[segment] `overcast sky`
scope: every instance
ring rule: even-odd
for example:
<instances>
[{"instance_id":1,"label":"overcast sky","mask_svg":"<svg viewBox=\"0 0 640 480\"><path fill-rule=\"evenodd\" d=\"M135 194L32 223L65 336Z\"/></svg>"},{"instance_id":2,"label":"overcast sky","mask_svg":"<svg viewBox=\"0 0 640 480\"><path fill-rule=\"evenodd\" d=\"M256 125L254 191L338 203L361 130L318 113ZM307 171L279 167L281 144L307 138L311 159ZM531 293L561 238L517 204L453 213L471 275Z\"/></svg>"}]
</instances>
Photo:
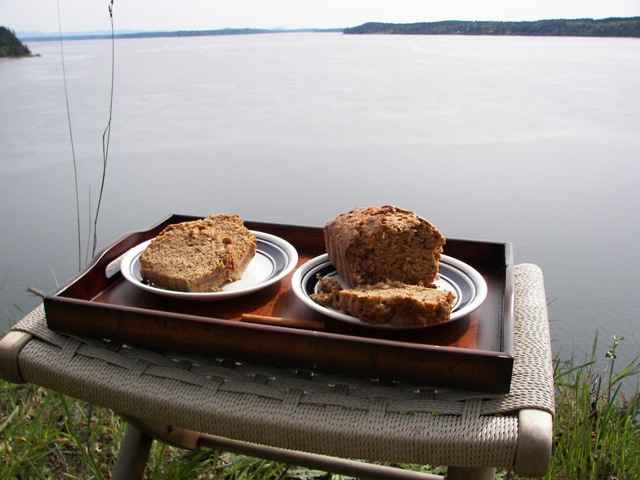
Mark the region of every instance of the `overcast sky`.
<instances>
[{"instance_id":1,"label":"overcast sky","mask_svg":"<svg viewBox=\"0 0 640 480\"><path fill-rule=\"evenodd\" d=\"M145 0L113 0L114 28L118 30L202 30L224 28L271 28L276 27L299 28L339 28L359 25L369 21L396 23L447 20L535 20L557 18L596 18L640 16L640 0L402 0ZM67 33L110 29L108 6L111 0L0 0L0 24L17 32L29 31L58 32L58 4L62 31Z\"/></svg>"}]
</instances>

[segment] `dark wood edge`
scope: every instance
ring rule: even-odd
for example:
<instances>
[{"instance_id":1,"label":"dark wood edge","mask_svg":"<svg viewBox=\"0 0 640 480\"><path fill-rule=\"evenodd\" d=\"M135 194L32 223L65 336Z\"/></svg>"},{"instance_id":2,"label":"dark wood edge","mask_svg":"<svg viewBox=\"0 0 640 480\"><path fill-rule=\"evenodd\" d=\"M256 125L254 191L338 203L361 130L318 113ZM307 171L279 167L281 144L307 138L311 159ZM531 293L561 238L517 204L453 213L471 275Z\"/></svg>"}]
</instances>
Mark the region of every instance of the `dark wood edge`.
<instances>
[{"instance_id":1,"label":"dark wood edge","mask_svg":"<svg viewBox=\"0 0 640 480\"><path fill-rule=\"evenodd\" d=\"M512 358L514 355L515 306L514 303L515 294L515 267L513 257L513 247L511 243L506 243L505 248L505 289L503 297L503 332L502 336L503 346L502 350Z\"/></svg>"},{"instance_id":2,"label":"dark wood edge","mask_svg":"<svg viewBox=\"0 0 640 480\"><path fill-rule=\"evenodd\" d=\"M183 350L216 357L263 363L265 358L270 358L268 363L283 367L294 367L331 373L359 374L366 370L370 377L424 383L425 379L416 377L415 371L428 368L429 374L428 383L442 386L495 393L508 393L511 384L502 380L510 377L514 359L500 352L421 344L411 344L393 340L364 338L350 335L295 329L277 326L253 324L163 312L150 313L134 307L120 307L83 300L51 298L44 308L51 314L50 328L58 330L57 322L53 319L73 314L91 318L91 323L71 328L64 326L65 333L81 336L94 336L102 334L107 338L124 343L132 343L130 336L117 334L108 326L115 321L126 323L143 321L148 322L157 322L167 328L178 328L184 326L186 321L197 339L199 330L206 331L214 341L206 344L197 341L191 345L176 345L168 336L157 336L145 339L140 346L162 350L177 351ZM253 351L251 345L242 343L237 339L247 339L248 332L259 332L266 337L276 335L282 340L271 350L268 342L261 343L258 355ZM324 351L349 351L353 363L346 365L343 361L332 356L319 356L315 353ZM293 353L281 351L282 343L293 345L303 338L306 350ZM455 374L455 370L466 371L470 369L475 372L473 376ZM376 360L372 363L371 352L373 346L376 352ZM403 353L402 358L398 358L397 351L401 348ZM396 368L398 362L402 363L404 369ZM411 364L416 365L416 369L406 368Z\"/></svg>"}]
</instances>

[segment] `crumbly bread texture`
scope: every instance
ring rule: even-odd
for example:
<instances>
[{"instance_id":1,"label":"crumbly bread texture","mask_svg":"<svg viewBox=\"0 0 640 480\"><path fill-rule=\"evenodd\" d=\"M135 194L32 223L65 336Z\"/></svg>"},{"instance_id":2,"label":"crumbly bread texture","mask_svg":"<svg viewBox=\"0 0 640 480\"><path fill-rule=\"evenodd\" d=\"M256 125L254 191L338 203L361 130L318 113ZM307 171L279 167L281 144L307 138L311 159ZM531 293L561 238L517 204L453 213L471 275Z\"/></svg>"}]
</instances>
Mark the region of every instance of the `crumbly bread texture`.
<instances>
[{"instance_id":1,"label":"crumbly bread texture","mask_svg":"<svg viewBox=\"0 0 640 480\"><path fill-rule=\"evenodd\" d=\"M330 260L342 278L349 287L354 287L359 285L398 281L408 284L428 286L434 282L437 277L440 257L445 239L438 229L425 219L410 211L389 205L384 206L356 208L339 216L325 225L324 230L325 243Z\"/></svg>"},{"instance_id":2,"label":"crumbly bread texture","mask_svg":"<svg viewBox=\"0 0 640 480\"><path fill-rule=\"evenodd\" d=\"M311 296L313 300L322 305L358 318L365 323L375 325L389 325L399 327L431 326L447 322L450 318L451 310L455 297L452 292L438 290L433 287L406 284L399 282L379 283L372 285L363 285L350 289L342 289L341 285L332 277L325 277L319 280L318 293Z\"/></svg>"},{"instance_id":3,"label":"crumbly bread texture","mask_svg":"<svg viewBox=\"0 0 640 480\"><path fill-rule=\"evenodd\" d=\"M310 295L310 298L315 302L322 306L336 310L340 310L339 301L339 292L344 289L334 276L321 276L317 278L316 293Z\"/></svg>"},{"instance_id":4,"label":"crumbly bread texture","mask_svg":"<svg viewBox=\"0 0 640 480\"><path fill-rule=\"evenodd\" d=\"M223 284L240 279L255 253L257 243L256 238L244 225L242 218L234 214L224 213L210 216L204 219L169 225L156 237L151 242L140 256L140 273L143 279L160 288L186 292L218 292Z\"/></svg>"}]
</instances>

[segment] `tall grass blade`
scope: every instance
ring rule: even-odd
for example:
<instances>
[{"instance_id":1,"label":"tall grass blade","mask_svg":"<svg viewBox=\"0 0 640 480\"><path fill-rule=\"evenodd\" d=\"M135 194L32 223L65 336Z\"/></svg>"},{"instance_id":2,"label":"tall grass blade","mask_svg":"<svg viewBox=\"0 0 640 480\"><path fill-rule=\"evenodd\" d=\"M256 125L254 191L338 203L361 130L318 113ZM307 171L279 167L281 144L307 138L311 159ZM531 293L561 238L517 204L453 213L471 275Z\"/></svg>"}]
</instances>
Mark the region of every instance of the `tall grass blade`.
<instances>
[{"instance_id":1,"label":"tall grass blade","mask_svg":"<svg viewBox=\"0 0 640 480\"><path fill-rule=\"evenodd\" d=\"M115 38L113 16L113 0L111 0L108 7L111 27L111 45L112 49L111 62L111 78L110 97L109 116L107 124L102 136L103 154L103 165L101 185L94 219L92 256L95 256L97 245L97 227L102 201L105 184L108 159L112 121L114 89L115 69Z\"/></svg>"},{"instance_id":2,"label":"tall grass blade","mask_svg":"<svg viewBox=\"0 0 640 480\"><path fill-rule=\"evenodd\" d=\"M75 187L76 207L77 235L78 270L81 270L82 266L81 236L80 215L80 211L79 190L77 164L75 152L75 148L71 118L67 83L62 34L62 27L60 11L60 1L57 0L57 8L60 50L61 54L62 73L63 79L68 128L70 137L71 152L72 156Z\"/></svg>"}]
</instances>

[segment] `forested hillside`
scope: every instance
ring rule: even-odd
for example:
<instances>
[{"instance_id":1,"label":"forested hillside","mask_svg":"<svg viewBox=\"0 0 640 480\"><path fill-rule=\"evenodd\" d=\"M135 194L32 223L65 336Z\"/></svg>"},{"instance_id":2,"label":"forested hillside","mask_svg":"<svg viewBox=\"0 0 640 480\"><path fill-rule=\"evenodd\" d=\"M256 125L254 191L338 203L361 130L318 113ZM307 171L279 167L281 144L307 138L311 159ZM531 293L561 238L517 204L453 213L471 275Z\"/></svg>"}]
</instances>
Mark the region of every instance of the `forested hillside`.
<instances>
[{"instance_id":1,"label":"forested hillside","mask_svg":"<svg viewBox=\"0 0 640 480\"><path fill-rule=\"evenodd\" d=\"M0 25L0 57L18 57L31 55L30 50L16 37L14 32Z\"/></svg>"},{"instance_id":2,"label":"forested hillside","mask_svg":"<svg viewBox=\"0 0 640 480\"><path fill-rule=\"evenodd\" d=\"M598 20L588 19L566 20L544 20L528 22L469 21L447 21L404 24L380 23L368 23L351 28L345 29L344 34L393 34L416 35L502 35L525 36L580 36L603 37L640 37L640 16L630 18L611 18Z\"/></svg>"}]
</instances>

